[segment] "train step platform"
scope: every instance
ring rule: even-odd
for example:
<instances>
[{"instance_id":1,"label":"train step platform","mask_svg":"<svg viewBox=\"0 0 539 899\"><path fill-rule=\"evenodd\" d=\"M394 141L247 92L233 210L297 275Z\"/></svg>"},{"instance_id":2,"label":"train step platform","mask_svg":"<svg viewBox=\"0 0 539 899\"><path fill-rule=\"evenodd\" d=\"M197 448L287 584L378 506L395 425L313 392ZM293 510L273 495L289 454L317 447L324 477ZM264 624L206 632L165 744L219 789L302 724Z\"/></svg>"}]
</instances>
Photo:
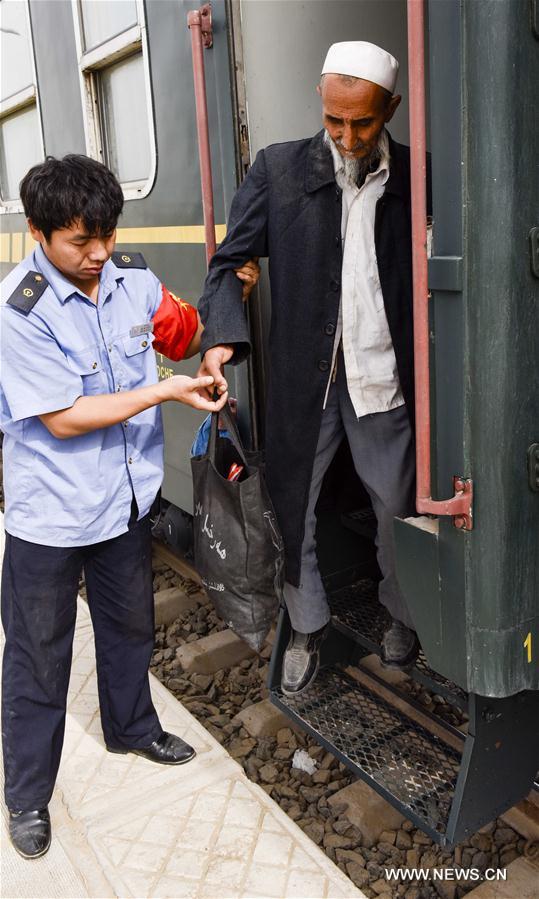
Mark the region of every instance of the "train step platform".
<instances>
[{"instance_id":1,"label":"train step platform","mask_svg":"<svg viewBox=\"0 0 539 899\"><path fill-rule=\"evenodd\" d=\"M298 725L303 727L354 772L429 834L435 842L444 844L464 749L465 733L440 719L402 690L371 667L364 666L364 660L380 656L383 633L390 623L389 612L377 601L378 585L372 578L363 578L348 586L327 590L331 614L331 630L322 651L320 672L314 684L299 697L291 698L282 693L277 669L280 653L278 647L270 680L270 699ZM464 691L432 670L421 652L415 665L407 675L420 683L429 693L438 695L462 712L467 711L468 697ZM283 646L288 634L282 619L278 628L277 643Z\"/></svg>"},{"instance_id":2,"label":"train step platform","mask_svg":"<svg viewBox=\"0 0 539 899\"><path fill-rule=\"evenodd\" d=\"M304 729L355 774L439 844L450 849L523 798L532 786L536 760L532 750L526 768L516 772L515 783L508 786L503 773L511 769L511 729L515 720L523 721L534 747L534 695L524 694L498 701L496 716L490 714L491 699L471 695L430 668L422 652L407 676L429 694L432 708L437 710L436 696L451 707L448 714L437 714L379 667L382 636L390 621L388 613L377 600L377 582L364 577L349 586L328 588L332 625L321 649L320 670L314 683L298 697L286 696L281 689L281 666L290 631L288 617L281 613L269 675L270 699L295 725Z\"/></svg>"},{"instance_id":3,"label":"train step platform","mask_svg":"<svg viewBox=\"0 0 539 899\"><path fill-rule=\"evenodd\" d=\"M323 897L345 899L364 896L260 787L250 782L237 762L152 675L151 682L152 696L164 728L185 738L197 751L196 759L181 767L160 766L133 755L114 755L106 752L100 728L92 626L85 602L79 600L64 749L57 784L50 807L53 830L52 847L44 857L28 862L19 857L8 841L6 808L2 817L2 899L65 897L69 899L128 897L171 899L239 899L243 897Z\"/></svg>"},{"instance_id":4,"label":"train step platform","mask_svg":"<svg viewBox=\"0 0 539 899\"><path fill-rule=\"evenodd\" d=\"M389 612L377 601L378 585L371 579L365 578L352 585L330 592L330 605L334 626L344 634L352 638L370 652L380 654L383 634L390 623ZM468 708L468 697L465 691L430 668L424 655L421 650L416 663L409 673L411 677L430 691L443 697L446 701L463 710Z\"/></svg>"}]
</instances>

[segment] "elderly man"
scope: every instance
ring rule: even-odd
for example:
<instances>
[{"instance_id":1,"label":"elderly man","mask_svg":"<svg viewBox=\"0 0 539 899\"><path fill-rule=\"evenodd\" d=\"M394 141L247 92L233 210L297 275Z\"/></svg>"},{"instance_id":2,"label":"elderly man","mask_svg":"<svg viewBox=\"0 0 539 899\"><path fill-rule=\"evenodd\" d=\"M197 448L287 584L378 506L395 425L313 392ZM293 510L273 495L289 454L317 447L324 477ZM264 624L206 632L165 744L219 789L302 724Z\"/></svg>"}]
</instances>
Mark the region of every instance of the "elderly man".
<instances>
[{"instance_id":1,"label":"elderly man","mask_svg":"<svg viewBox=\"0 0 539 899\"><path fill-rule=\"evenodd\" d=\"M414 512L413 383L413 348L409 150L391 140L386 128L402 98L394 93L399 63L387 52L369 42L334 43L327 54L318 91L321 97L324 129L310 139L273 145L260 152L232 203L228 233L212 261L199 311L205 326L201 345L204 356L199 374L210 374L224 390L223 364L241 362L251 348L234 268L252 256L269 256L272 300L266 440L267 480L286 546L285 598L293 630L283 661L282 688L287 695L298 695L312 683L318 670L320 648L331 615L316 560L315 509L323 478L343 437L347 437L356 472L369 494L377 519L377 554L382 576L378 597L391 613L392 623L383 638L382 659L389 666L406 669L417 657L419 644L395 574L393 518Z\"/></svg>"}]
</instances>

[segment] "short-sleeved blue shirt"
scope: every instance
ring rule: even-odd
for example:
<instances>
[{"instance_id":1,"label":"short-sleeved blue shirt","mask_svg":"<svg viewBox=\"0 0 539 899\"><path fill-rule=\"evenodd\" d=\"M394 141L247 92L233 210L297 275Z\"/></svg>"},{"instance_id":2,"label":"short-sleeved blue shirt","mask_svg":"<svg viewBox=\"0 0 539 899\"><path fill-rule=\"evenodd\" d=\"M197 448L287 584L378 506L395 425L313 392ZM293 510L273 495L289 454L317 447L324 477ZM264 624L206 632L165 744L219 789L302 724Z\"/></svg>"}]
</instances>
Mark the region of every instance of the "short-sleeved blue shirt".
<instances>
[{"instance_id":1,"label":"short-sleeved blue shirt","mask_svg":"<svg viewBox=\"0 0 539 899\"><path fill-rule=\"evenodd\" d=\"M161 281L147 268L119 268L109 259L101 273L97 305L75 287L51 264L40 246L3 279L1 308L0 427L4 433L5 528L11 535L40 544L55 546L85 546L126 532L134 494L141 517L147 514L160 486L163 472L163 433L160 406L153 407L120 424L67 439L55 438L37 416L72 406L79 396L104 394L151 385L158 381L151 322L161 302ZM49 284L27 316L6 302L29 271L40 272Z\"/></svg>"}]
</instances>

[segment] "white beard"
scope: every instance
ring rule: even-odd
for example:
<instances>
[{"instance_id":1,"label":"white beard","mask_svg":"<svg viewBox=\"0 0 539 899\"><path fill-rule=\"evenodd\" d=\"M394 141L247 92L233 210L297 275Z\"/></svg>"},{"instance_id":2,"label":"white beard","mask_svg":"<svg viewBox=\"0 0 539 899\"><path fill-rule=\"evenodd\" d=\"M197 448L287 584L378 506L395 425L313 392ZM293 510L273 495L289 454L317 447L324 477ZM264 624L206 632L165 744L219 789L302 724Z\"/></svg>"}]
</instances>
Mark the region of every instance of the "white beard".
<instances>
[{"instance_id":1,"label":"white beard","mask_svg":"<svg viewBox=\"0 0 539 899\"><path fill-rule=\"evenodd\" d=\"M352 184L356 184L360 175L360 168L362 171L363 167L360 163L364 162L358 158L343 156L342 159L344 166L344 177Z\"/></svg>"},{"instance_id":2,"label":"white beard","mask_svg":"<svg viewBox=\"0 0 539 899\"><path fill-rule=\"evenodd\" d=\"M381 157L381 151L378 144L368 156L356 158L351 156L343 156L340 152L338 146L326 130L324 134L324 141L327 146L333 145L339 154L344 167L344 176L349 183L355 186L360 182L364 181L367 174L372 171L373 163L378 162Z\"/></svg>"}]
</instances>

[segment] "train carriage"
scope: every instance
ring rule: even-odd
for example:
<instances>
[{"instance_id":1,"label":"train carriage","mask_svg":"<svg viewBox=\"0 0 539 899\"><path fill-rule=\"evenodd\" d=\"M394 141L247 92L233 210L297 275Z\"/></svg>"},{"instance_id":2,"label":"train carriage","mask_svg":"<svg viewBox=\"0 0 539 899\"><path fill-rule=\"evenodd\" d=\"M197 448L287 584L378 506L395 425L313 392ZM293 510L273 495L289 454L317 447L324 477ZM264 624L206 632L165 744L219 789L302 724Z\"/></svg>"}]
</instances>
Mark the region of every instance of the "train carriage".
<instances>
[{"instance_id":1,"label":"train carriage","mask_svg":"<svg viewBox=\"0 0 539 899\"><path fill-rule=\"evenodd\" d=\"M376 600L375 523L365 495L347 496L345 448L329 475L318 507L318 553L332 603L333 623L319 680L306 697L290 701L279 691L280 667L289 627L284 611L280 616L270 675L271 699L440 843L453 844L528 794L539 766L539 427L539 309L538 132L535 98L538 77L539 28L537 0L296 0L215 0L198 15L206 40L204 62L216 240L223 238L232 195L258 149L270 143L304 137L319 131L319 103L314 89L328 44L352 37L376 42L399 58L402 104L390 126L393 138L413 145L418 140L423 80L426 88L426 130L433 168L432 252L428 264L428 309L421 294L423 328L418 394L419 420L418 518L395 522L399 580L413 614L423 650L412 676L468 713L467 733L435 721L422 708L404 715L398 692L361 665L366 656L379 650L384 614ZM24 172L45 154L86 153L109 164L122 184L126 200L117 247L127 254L137 250L172 290L196 304L207 267L190 31L186 21L195 4L183 0L2 0L2 82L0 102L1 260L3 275L31 249L17 187ZM192 506L189 448L200 418L178 403L164 408L166 447L162 532L176 550L188 549ZM248 304L254 349L252 360L229 372L244 437L256 448L264 444L264 392L270 361L266 347L272 303L264 262L260 285ZM158 356L159 376L195 371L196 361L178 364ZM416 237L417 266L427 267L420 239Z\"/></svg>"}]
</instances>

